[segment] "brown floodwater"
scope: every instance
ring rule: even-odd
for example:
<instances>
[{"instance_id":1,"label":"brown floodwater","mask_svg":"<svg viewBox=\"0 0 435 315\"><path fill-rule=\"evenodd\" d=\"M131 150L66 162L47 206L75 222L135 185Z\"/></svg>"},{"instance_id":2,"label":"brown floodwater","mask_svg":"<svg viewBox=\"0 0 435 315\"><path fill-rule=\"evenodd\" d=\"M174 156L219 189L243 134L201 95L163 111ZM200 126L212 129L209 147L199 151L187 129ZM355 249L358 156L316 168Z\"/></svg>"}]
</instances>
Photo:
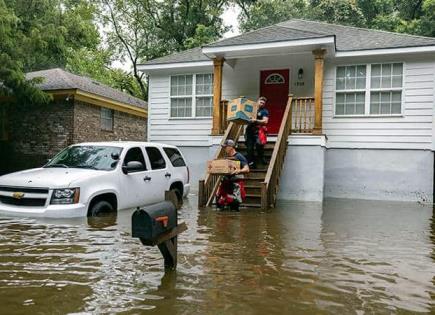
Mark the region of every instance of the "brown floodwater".
<instances>
[{"instance_id":1,"label":"brown floodwater","mask_svg":"<svg viewBox=\"0 0 435 315\"><path fill-rule=\"evenodd\" d=\"M184 206L180 214L181 220L187 223L189 229L179 237L179 262L177 271L165 273L158 249L142 246L138 240L131 238L131 211L120 212L118 217L89 221L85 219L45 220L0 217L0 314L64 314L68 313L173 314L405 314L435 313L435 216L431 207L416 204L332 199L322 203L281 202L277 209L266 212L255 210L243 210L239 213L197 209L194 195Z\"/></svg>"}]
</instances>

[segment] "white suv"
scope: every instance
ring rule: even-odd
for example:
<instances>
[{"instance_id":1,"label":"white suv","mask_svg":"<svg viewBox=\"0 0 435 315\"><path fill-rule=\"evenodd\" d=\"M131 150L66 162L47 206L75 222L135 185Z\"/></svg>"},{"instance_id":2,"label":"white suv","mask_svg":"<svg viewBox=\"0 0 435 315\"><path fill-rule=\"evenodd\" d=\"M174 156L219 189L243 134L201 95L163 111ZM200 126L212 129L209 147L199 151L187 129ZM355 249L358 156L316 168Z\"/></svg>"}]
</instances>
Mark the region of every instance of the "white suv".
<instances>
[{"instance_id":1,"label":"white suv","mask_svg":"<svg viewBox=\"0 0 435 315\"><path fill-rule=\"evenodd\" d=\"M0 212L14 214L49 217L64 217L97 216L104 213L156 203L164 200L165 191L174 190L180 200L188 194L190 188L189 179L189 171L181 152L174 146L156 143L138 142L99 142L72 145L59 153L47 164L41 168L27 170L5 175L0 177Z\"/></svg>"}]
</instances>

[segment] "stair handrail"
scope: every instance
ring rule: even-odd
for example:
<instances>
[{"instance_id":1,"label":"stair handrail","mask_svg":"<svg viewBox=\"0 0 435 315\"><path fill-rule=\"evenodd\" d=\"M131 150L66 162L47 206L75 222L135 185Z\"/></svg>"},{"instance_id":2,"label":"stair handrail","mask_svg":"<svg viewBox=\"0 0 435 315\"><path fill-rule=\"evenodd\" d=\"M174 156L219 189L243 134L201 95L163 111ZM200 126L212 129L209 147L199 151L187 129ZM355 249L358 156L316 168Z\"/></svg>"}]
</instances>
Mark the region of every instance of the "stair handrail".
<instances>
[{"instance_id":1,"label":"stair handrail","mask_svg":"<svg viewBox=\"0 0 435 315\"><path fill-rule=\"evenodd\" d=\"M286 152L288 144L288 137L291 131L292 121L291 123L292 115L292 107L293 95L289 94L287 104L280 127L278 135L273 151L264 182L262 182L261 191L261 209L269 209L270 205L275 205L278 186L279 176L283 167Z\"/></svg>"},{"instance_id":2,"label":"stair handrail","mask_svg":"<svg viewBox=\"0 0 435 315\"><path fill-rule=\"evenodd\" d=\"M214 175L207 173L204 180L199 180L198 203L199 207L209 206L213 199L213 197L216 192L219 183L222 176L218 175ZM223 136L219 146L215 154L214 159L224 158L224 150L222 146L227 139L233 139L237 145L238 140L241 135L243 129L243 125L237 124L233 122L230 122Z\"/></svg>"}]
</instances>

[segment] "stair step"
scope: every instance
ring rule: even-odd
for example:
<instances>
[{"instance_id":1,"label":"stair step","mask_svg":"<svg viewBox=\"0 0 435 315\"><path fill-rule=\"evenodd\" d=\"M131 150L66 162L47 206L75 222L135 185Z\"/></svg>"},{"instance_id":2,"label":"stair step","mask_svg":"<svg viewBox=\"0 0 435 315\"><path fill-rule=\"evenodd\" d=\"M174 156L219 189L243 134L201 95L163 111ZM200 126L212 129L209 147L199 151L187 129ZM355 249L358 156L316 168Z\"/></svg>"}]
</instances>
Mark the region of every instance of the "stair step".
<instances>
[{"instance_id":1,"label":"stair step","mask_svg":"<svg viewBox=\"0 0 435 315\"><path fill-rule=\"evenodd\" d=\"M245 174L245 179L265 179L266 175L266 172L251 172L246 175Z\"/></svg>"},{"instance_id":2,"label":"stair step","mask_svg":"<svg viewBox=\"0 0 435 315\"><path fill-rule=\"evenodd\" d=\"M266 143L268 144L264 145L264 149L265 151L268 150L273 150L275 146L275 143ZM239 150L246 149L246 144L244 143L238 142L237 149Z\"/></svg>"},{"instance_id":3,"label":"stair step","mask_svg":"<svg viewBox=\"0 0 435 315\"><path fill-rule=\"evenodd\" d=\"M261 208L261 204L259 203L253 203L245 202L241 204L241 208Z\"/></svg>"}]
</instances>

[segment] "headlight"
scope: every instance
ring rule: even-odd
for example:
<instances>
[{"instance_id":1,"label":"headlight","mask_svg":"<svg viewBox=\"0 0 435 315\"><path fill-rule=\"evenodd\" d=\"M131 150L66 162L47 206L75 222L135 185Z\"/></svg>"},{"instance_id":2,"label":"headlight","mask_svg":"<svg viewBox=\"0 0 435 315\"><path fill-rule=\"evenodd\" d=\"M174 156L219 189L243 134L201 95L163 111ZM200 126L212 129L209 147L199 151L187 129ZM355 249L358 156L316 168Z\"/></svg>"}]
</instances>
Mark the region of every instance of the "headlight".
<instances>
[{"instance_id":1,"label":"headlight","mask_svg":"<svg viewBox=\"0 0 435 315\"><path fill-rule=\"evenodd\" d=\"M80 194L80 189L78 188L70 188L66 189L55 189L53 192L51 200L51 204L73 204L78 203Z\"/></svg>"}]
</instances>

